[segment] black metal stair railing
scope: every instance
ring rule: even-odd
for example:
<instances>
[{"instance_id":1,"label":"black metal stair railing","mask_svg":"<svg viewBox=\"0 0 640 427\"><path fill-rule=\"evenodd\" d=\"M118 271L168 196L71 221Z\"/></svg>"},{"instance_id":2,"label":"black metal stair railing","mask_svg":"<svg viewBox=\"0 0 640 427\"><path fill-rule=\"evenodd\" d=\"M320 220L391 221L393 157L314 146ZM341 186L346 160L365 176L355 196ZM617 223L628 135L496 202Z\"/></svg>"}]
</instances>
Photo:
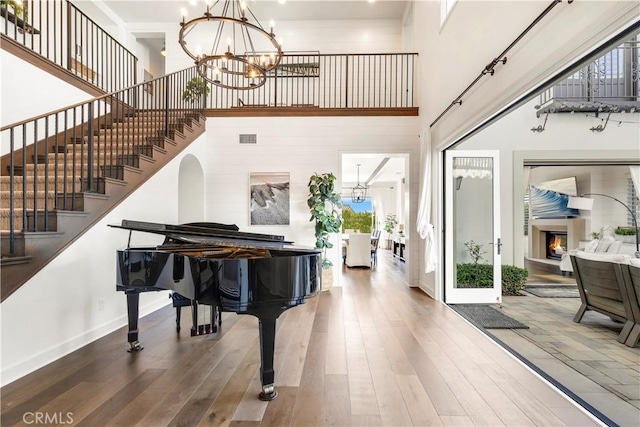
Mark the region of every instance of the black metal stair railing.
<instances>
[{"instance_id":1,"label":"black metal stair railing","mask_svg":"<svg viewBox=\"0 0 640 427\"><path fill-rule=\"evenodd\" d=\"M197 76L197 70L193 67L163 77L0 128L3 155L1 163L0 180L2 199L0 206L1 231L9 236L9 253L4 255L15 255L15 235L23 231L54 231L56 211L82 210L83 192L104 192L105 179L121 179L125 166L137 166L140 156L151 157L155 146L162 148L164 143L189 120L203 115L204 96L186 92L187 83Z\"/></svg>"},{"instance_id":2,"label":"black metal stair railing","mask_svg":"<svg viewBox=\"0 0 640 427\"><path fill-rule=\"evenodd\" d=\"M137 58L127 49L69 1L65 0L48 1L44 0L23 0L20 6L15 6L10 2L0 2L0 16L5 17L0 22L0 32L18 43L106 92L112 92L137 84Z\"/></svg>"},{"instance_id":3,"label":"black metal stair railing","mask_svg":"<svg viewBox=\"0 0 640 427\"><path fill-rule=\"evenodd\" d=\"M350 54L290 53L284 55L280 64L268 74L265 86L250 90L230 90L212 86L207 99L207 109L226 109L242 107L317 107L323 109L352 109L411 108L415 106L415 71L418 55L414 53Z\"/></svg>"}]
</instances>

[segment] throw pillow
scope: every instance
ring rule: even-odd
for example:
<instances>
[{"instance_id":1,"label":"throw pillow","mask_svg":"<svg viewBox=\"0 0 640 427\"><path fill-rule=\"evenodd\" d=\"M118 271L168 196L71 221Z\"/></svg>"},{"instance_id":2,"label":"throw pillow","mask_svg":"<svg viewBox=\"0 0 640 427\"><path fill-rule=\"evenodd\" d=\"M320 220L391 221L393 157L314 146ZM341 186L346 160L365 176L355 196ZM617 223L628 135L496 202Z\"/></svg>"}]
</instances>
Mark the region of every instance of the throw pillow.
<instances>
[{"instance_id":1,"label":"throw pillow","mask_svg":"<svg viewBox=\"0 0 640 427\"><path fill-rule=\"evenodd\" d=\"M615 254L619 253L622 246L623 241L615 241L608 247L607 252L607 253L611 254Z\"/></svg>"},{"instance_id":2,"label":"throw pillow","mask_svg":"<svg viewBox=\"0 0 640 427\"><path fill-rule=\"evenodd\" d=\"M626 254L608 254L590 253L586 253L580 250L575 256L585 259L597 261L613 262L617 262L619 263L624 262L628 262L629 259L631 259L631 256Z\"/></svg>"},{"instance_id":3,"label":"throw pillow","mask_svg":"<svg viewBox=\"0 0 640 427\"><path fill-rule=\"evenodd\" d=\"M608 235L606 236L605 236L600 240L595 252L606 252L610 245L615 241L615 237Z\"/></svg>"},{"instance_id":4,"label":"throw pillow","mask_svg":"<svg viewBox=\"0 0 640 427\"><path fill-rule=\"evenodd\" d=\"M584 251L584 252L591 253L595 252L597 247L598 247L599 241L598 239L593 239L585 246Z\"/></svg>"}]
</instances>

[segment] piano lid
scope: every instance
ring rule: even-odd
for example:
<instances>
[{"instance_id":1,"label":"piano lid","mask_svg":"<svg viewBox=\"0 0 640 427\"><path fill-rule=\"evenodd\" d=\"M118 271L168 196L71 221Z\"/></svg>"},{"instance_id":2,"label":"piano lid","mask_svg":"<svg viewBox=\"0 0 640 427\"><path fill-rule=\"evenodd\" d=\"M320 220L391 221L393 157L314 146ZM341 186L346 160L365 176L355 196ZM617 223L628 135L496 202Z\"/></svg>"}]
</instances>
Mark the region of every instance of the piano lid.
<instances>
[{"instance_id":1,"label":"piano lid","mask_svg":"<svg viewBox=\"0 0 640 427\"><path fill-rule=\"evenodd\" d=\"M204 246L217 246L281 250L300 250L306 252L320 252L318 248L308 248L292 247L293 242L284 240L284 236L242 232L238 231L237 226L217 223L199 223L176 225L127 220L123 220L121 225L108 225L111 227L134 231L146 232L163 235L167 238L162 246L175 246L181 243Z\"/></svg>"}]
</instances>

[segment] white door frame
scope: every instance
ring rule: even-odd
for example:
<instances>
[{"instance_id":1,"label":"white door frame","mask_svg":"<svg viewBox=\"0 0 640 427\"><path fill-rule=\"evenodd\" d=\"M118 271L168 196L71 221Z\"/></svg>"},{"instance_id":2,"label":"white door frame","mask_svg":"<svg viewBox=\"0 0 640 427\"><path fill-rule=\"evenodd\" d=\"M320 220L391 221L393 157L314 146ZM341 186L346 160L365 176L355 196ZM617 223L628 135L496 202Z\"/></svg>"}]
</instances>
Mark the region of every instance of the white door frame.
<instances>
[{"instance_id":1,"label":"white door frame","mask_svg":"<svg viewBox=\"0 0 640 427\"><path fill-rule=\"evenodd\" d=\"M499 150L445 150L445 256L444 299L446 303L498 303L502 301L501 291L501 255L500 220L500 189ZM456 246L455 236L454 207L454 193L456 186L453 168L453 161L455 157L476 158L493 158L492 183L492 219L493 233L491 246L493 267L493 288L460 288L456 287L455 251L460 251Z\"/></svg>"}]
</instances>

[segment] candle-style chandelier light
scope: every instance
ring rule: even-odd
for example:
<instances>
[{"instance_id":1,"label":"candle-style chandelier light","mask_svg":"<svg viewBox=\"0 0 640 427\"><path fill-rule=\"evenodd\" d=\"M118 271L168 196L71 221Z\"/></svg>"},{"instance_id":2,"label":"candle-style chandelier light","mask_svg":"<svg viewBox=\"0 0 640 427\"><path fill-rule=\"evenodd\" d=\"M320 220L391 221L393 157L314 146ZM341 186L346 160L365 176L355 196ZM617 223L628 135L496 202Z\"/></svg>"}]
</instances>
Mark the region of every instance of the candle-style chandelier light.
<instances>
[{"instance_id":1,"label":"candle-style chandelier light","mask_svg":"<svg viewBox=\"0 0 640 427\"><path fill-rule=\"evenodd\" d=\"M179 43L183 49L194 61L202 78L217 86L228 89L247 90L257 88L265 84L267 73L279 64L283 55L280 43L273 32L273 23L267 32L252 12L244 0L204 0L206 8L202 16L186 21L186 10L183 10L183 19L180 24Z\"/></svg>"}]
</instances>

